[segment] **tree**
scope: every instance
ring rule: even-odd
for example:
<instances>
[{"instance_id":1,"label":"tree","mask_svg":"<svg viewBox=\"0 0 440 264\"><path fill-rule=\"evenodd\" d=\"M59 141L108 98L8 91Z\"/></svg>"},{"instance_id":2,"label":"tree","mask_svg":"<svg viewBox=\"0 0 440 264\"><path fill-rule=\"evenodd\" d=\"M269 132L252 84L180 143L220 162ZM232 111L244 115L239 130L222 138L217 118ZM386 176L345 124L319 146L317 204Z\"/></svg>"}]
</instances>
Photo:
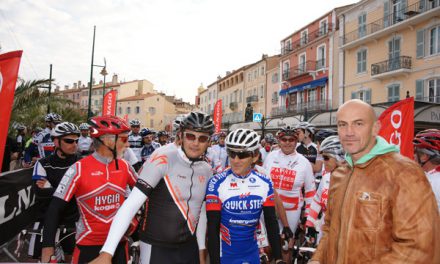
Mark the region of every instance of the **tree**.
<instances>
[{"instance_id":1,"label":"tree","mask_svg":"<svg viewBox=\"0 0 440 264\"><path fill-rule=\"evenodd\" d=\"M82 114L79 110L74 108L76 103L68 99L59 97L53 95L49 98L47 89L41 89L49 84L49 79L43 79L41 80L33 80L29 81L19 80L19 84L15 91L14 99L10 122L10 133L14 133L13 124L20 123L24 125L29 129L39 126L44 128L44 117L47 112L47 105L50 104L51 111L61 114L64 120L77 124L86 121L86 116Z\"/></svg>"}]
</instances>

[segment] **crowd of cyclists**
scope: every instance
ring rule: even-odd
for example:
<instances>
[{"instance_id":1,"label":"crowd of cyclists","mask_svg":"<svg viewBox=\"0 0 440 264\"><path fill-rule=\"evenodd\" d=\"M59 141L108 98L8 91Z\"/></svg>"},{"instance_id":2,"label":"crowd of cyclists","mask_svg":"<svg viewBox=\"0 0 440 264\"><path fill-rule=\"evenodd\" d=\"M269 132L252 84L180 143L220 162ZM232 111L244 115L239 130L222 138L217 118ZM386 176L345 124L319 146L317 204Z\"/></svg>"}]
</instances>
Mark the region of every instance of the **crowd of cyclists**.
<instances>
[{"instance_id":1,"label":"crowd of cyclists","mask_svg":"<svg viewBox=\"0 0 440 264\"><path fill-rule=\"evenodd\" d=\"M191 112L184 119L174 121L172 134L165 131L155 132L145 127L136 118L128 123L115 116L92 117L89 122L77 125L63 120L59 114L51 113L45 116L46 129L33 128L30 140L25 140L25 126L17 125L17 159L22 167L33 168L32 178L34 191L41 209L36 222L32 224L32 230L42 230L42 235L32 235L28 255L43 262L104 263L127 263L133 260L128 251L130 246L139 247L139 263L208 263L260 263L296 263L300 246L316 247L321 237L321 228L327 207L328 193L332 172L346 157L336 131L331 129L316 129L312 123L301 122L294 127L287 126L279 129L275 134L266 133L263 138L255 131L241 128L230 132L214 133L215 129L211 116L198 112ZM415 159L425 172L434 192L440 209L440 129L429 129L417 133L414 139ZM55 247L56 241L62 241L59 247Z\"/></svg>"}]
</instances>

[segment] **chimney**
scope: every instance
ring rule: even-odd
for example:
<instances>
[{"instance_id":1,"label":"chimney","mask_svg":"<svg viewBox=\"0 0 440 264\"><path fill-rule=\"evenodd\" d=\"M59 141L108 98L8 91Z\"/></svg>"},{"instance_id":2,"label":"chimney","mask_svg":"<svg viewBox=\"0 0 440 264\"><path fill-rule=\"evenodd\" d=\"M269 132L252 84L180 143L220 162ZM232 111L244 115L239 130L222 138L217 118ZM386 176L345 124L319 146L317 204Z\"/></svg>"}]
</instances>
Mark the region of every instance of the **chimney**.
<instances>
[{"instance_id":1,"label":"chimney","mask_svg":"<svg viewBox=\"0 0 440 264\"><path fill-rule=\"evenodd\" d=\"M262 57L263 60L269 57L268 56L267 54L263 54Z\"/></svg>"},{"instance_id":2,"label":"chimney","mask_svg":"<svg viewBox=\"0 0 440 264\"><path fill-rule=\"evenodd\" d=\"M217 80L220 80L222 78L219 74L217 77Z\"/></svg>"},{"instance_id":3,"label":"chimney","mask_svg":"<svg viewBox=\"0 0 440 264\"><path fill-rule=\"evenodd\" d=\"M76 89L77 87L77 83L75 83L77 82L73 83L73 89Z\"/></svg>"},{"instance_id":4,"label":"chimney","mask_svg":"<svg viewBox=\"0 0 440 264\"><path fill-rule=\"evenodd\" d=\"M60 87L58 85L55 89L55 92L60 92Z\"/></svg>"},{"instance_id":5,"label":"chimney","mask_svg":"<svg viewBox=\"0 0 440 264\"><path fill-rule=\"evenodd\" d=\"M68 84L67 86L66 84L64 87L64 90L68 90L69 88Z\"/></svg>"},{"instance_id":6,"label":"chimney","mask_svg":"<svg viewBox=\"0 0 440 264\"><path fill-rule=\"evenodd\" d=\"M232 73L230 71L226 71L226 75L228 75Z\"/></svg>"},{"instance_id":7,"label":"chimney","mask_svg":"<svg viewBox=\"0 0 440 264\"><path fill-rule=\"evenodd\" d=\"M78 88L81 88L82 83L79 79L78 84Z\"/></svg>"},{"instance_id":8,"label":"chimney","mask_svg":"<svg viewBox=\"0 0 440 264\"><path fill-rule=\"evenodd\" d=\"M112 78L112 84L114 85L118 84L118 75L116 74L114 74Z\"/></svg>"},{"instance_id":9,"label":"chimney","mask_svg":"<svg viewBox=\"0 0 440 264\"><path fill-rule=\"evenodd\" d=\"M92 80L92 85L95 85L96 82L94 77Z\"/></svg>"}]
</instances>

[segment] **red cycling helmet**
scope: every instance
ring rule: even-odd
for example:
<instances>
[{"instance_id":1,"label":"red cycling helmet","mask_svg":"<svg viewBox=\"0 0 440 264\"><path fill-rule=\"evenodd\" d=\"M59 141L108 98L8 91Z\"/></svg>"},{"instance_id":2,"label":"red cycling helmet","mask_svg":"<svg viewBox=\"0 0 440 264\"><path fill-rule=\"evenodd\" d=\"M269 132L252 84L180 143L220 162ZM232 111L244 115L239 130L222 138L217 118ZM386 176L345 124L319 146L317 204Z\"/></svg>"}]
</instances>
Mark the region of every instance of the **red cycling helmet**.
<instances>
[{"instance_id":1,"label":"red cycling helmet","mask_svg":"<svg viewBox=\"0 0 440 264\"><path fill-rule=\"evenodd\" d=\"M130 131L130 128L126 122L126 121L118 117L114 116L106 115L108 116L101 116L93 117L89 120L90 128L90 136L96 138L106 134L118 135L119 134Z\"/></svg>"},{"instance_id":2,"label":"red cycling helmet","mask_svg":"<svg viewBox=\"0 0 440 264\"><path fill-rule=\"evenodd\" d=\"M429 129L418 132L413 141L415 149L416 148L421 149L426 149L424 150L430 153L428 154L440 156L440 130L436 129Z\"/></svg>"}]
</instances>

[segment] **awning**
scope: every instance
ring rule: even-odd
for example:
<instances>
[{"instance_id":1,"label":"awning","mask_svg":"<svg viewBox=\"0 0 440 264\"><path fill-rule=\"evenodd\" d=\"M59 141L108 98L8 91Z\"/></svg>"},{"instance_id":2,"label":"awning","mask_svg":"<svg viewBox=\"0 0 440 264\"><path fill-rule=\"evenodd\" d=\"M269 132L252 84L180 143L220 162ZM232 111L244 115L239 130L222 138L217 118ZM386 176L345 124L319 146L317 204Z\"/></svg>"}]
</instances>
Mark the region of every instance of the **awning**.
<instances>
[{"instance_id":1,"label":"awning","mask_svg":"<svg viewBox=\"0 0 440 264\"><path fill-rule=\"evenodd\" d=\"M302 91L306 89L311 89L316 87L325 86L326 82L327 84L328 77L323 77L323 78L315 80L314 80L310 82L295 86L292 86L286 89L284 89L279 92L280 97L281 96L295 92L300 91Z\"/></svg>"}]
</instances>

